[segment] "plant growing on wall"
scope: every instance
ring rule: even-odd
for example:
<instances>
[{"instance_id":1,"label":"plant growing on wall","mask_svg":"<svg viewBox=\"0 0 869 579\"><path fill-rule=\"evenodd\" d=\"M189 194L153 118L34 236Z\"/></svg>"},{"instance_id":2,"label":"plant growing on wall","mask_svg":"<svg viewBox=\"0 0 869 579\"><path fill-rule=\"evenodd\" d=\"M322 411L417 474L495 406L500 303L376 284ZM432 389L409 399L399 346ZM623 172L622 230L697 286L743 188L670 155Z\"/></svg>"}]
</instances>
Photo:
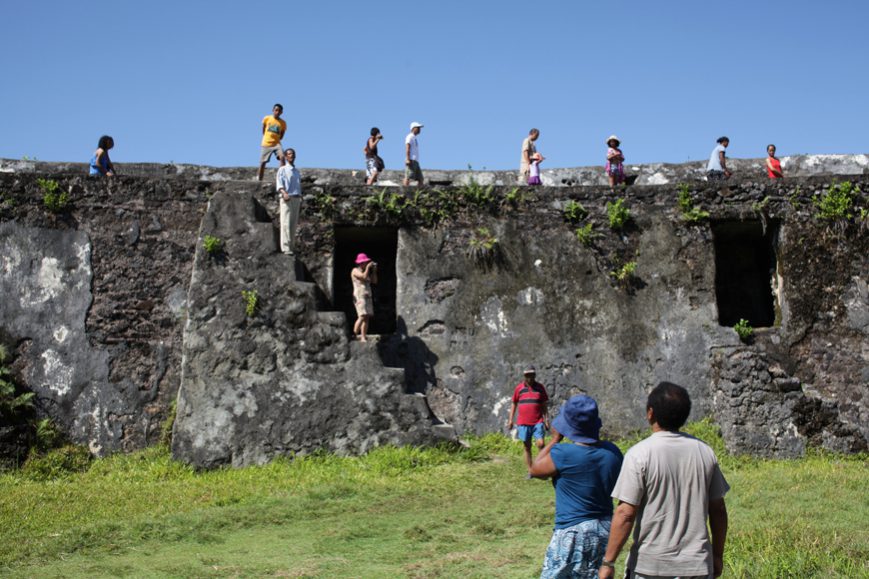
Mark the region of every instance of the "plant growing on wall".
<instances>
[{"instance_id":1,"label":"plant growing on wall","mask_svg":"<svg viewBox=\"0 0 869 579\"><path fill-rule=\"evenodd\" d=\"M629 261L609 273L610 275L620 283L625 284L629 282L636 272L637 262L633 261Z\"/></svg>"},{"instance_id":2,"label":"plant growing on wall","mask_svg":"<svg viewBox=\"0 0 869 579\"><path fill-rule=\"evenodd\" d=\"M462 186L459 190L459 196L469 205L484 207L490 205L494 199L494 186L490 185L485 187L480 184L472 176L468 183Z\"/></svg>"},{"instance_id":3,"label":"plant growing on wall","mask_svg":"<svg viewBox=\"0 0 869 579\"><path fill-rule=\"evenodd\" d=\"M515 207L519 204L525 202L525 197L522 191L519 187L514 187L507 191L504 195L504 202Z\"/></svg>"},{"instance_id":4,"label":"plant growing on wall","mask_svg":"<svg viewBox=\"0 0 869 579\"><path fill-rule=\"evenodd\" d=\"M571 223L576 223L585 218L588 214L588 212L581 203L574 200L569 200L564 206L562 212L565 219Z\"/></svg>"},{"instance_id":5,"label":"plant growing on wall","mask_svg":"<svg viewBox=\"0 0 869 579\"><path fill-rule=\"evenodd\" d=\"M589 247L593 244L594 240L597 236L597 234L593 232L593 223L588 221L585 225L580 227L576 229L576 236L579 242L584 246Z\"/></svg>"},{"instance_id":6,"label":"plant growing on wall","mask_svg":"<svg viewBox=\"0 0 869 579\"><path fill-rule=\"evenodd\" d=\"M496 261L500 251L499 239L486 227L481 227L476 229L469 242L469 256L479 263L487 265L490 265Z\"/></svg>"},{"instance_id":7,"label":"plant growing on wall","mask_svg":"<svg viewBox=\"0 0 869 579\"><path fill-rule=\"evenodd\" d=\"M709 212L705 211L694 205L690 192L690 187L686 184L680 184L677 196L677 203L684 220L689 223L698 223L710 217Z\"/></svg>"},{"instance_id":8,"label":"plant growing on wall","mask_svg":"<svg viewBox=\"0 0 869 579\"><path fill-rule=\"evenodd\" d=\"M259 309L259 299L257 290L242 290L241 294L242 294L245 304L245 312L248 317L253 317Z\"/></svg>"},{"instance_id":9,"label":"plant growing on wall","mask_svg":"<svg viewBox=\"0 0 869 579\"><path fill-rule=\"evenodd\" d=\"M224 247L223 241L218 237L206 234L203 239L203 247L207 254L211 256L217 256L223 253Z\"/></svg>"},{"instance_id":10,"label":"plant growing on wall","mask_svg":"<svg viewBox=\"0 0 869 579\"><path fill-rule=\"evenodd\" d=\"M0 345L0 416L8 420L17 413L31 408L34 393L30 392L19 394L16 393L16 387L11 377L11 373L7 365L9 358L8 351L5 346Z\"/></svg>"},{"instance_id":11,"label":"plant growing on wall","mask_svg":"<svg viewBox=\"0 0 869 579\"><path fill-rule=\"evenodd\" d=\"M369 197L366 201L367 206L372 209L377 213L384 213L392 217L400 217L402 213L405 202L405 198L397 193L390 193L384 188L375 194Z\"/></svg>"},{"instance_id":12,"label":"plant growing on wall","mask_svg":"<svg viewBox=\"0 0 869 579\"><path fill-rule=\"evenodd\" d=\"M69 206L70 200L68 192L64 191L59 191L59 186L58 182L52 179L48 179L38 178L37 182L43 194L43 203L46 209L53 213L58 213L64 210Z\"/></svg>"},{"instance_id":13,"label":"plant growing on wall","mask_svg":"<svg viewBox=\"0 0 869 579\"><path fill-rule=\"evenodd\" d=\"M813 197L812 201L818 212L817 218L827 220L838 220L849 219L854 216L853 209L855 195L860 192L859 187L854 186L851 182L832 183L826 191L819 196Z\"/></svg>"},{"instance_id":14,"label":"plant growing on wall","mask_svg":"<svg viewBox=\"0 0 869 579\"><path fill-rule=\"evenodd\" d=\"M314 202L317 209L320 214L327 217L331 216L336 212L337 199L332 195L322 190L317 190L314 195Z\"/></svg>"},{"instance_id":15,"label":"plant growing on wall","mask_svg":"<svg viewBox=\"0 0 869 579\"><path fill-rule=\"evenodd\" d=\"M610 228L614 230L621 230L630 221L631 217L629 209L625 207L623 198L619 198L614 202L606 202L606 209Z\"/></svg>"},{"instance_id":16,"label":"plant growing on wall","mask_svg":"<svg viewBox=\"0 0 869 579\"><path fill-rule=\"evenodd\" d=\"M742 342L746 342L750 339L754 332L754 329L746 319L740 319L733 327Z\"/></svg>"}]
</instances>

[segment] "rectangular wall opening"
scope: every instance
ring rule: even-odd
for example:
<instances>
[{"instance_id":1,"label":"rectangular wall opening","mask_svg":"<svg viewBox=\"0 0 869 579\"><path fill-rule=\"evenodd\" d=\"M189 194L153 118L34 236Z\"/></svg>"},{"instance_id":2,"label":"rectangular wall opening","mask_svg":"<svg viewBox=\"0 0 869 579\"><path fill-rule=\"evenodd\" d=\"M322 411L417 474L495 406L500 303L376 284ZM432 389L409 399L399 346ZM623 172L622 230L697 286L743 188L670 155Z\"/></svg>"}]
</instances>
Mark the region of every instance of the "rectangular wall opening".
<instances>
[{"instance_id":1,"label":"rectangular wall opening","mask_svg":"<svg viewBox=\"0 0 869 579\"><path fill-rule=\"evenodd\" d=\"M715 255L715 280L719 325L731 327L744 318L754 327L772 327L776 320L776 304L773 288L776 272L776 242L778 235L778 222L767 222L766 226L759 220L742 221L721 221L712 223Z\"/></svg>"},{"instance_id":2,"label":"rectangular wall opening","mask_svg":"<svg viewBox=\"0 0 869 579\"><path fill-rule=\"evenodd\" d=\"M345 312L351 329L357 317L352 295L351 271L355 264L356 256L360 253L365 253L378 264L378 284L372 286L374 305L374 317L369 326L368 334L393 334L396 328L396 260L398 241L398 232L396 228L382 227L336 227L334 231L335 244L333 266L333 303L336 309Z\"/></svg>"}]
</instances>

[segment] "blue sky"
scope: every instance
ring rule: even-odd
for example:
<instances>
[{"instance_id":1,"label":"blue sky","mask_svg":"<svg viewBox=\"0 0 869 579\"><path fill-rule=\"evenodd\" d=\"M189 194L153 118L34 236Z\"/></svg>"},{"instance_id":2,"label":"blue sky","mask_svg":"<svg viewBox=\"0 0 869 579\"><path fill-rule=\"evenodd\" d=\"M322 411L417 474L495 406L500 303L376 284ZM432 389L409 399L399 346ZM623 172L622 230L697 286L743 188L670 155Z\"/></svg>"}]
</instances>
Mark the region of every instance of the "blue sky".
<instances>
[{"instance_id":1,"label":"blue sky","mask_svg":"<svg viewBox=\"0 0 869 579\"><path fill-rule=\"evenodd\" d=\"M422 168L510 169L517 166L521 141L533 125L541 129L539 144L548 168L603 164L606 136L619 134L628 163L705 159L722 133L731 137L730 157L761 157L768 142L776 142L780 154L869 152L869 78L867 74L869 3L864 1L596 2L578 0L527 2L477 0L425 2L208 2L176 0L63 2L3 0L0 40L4 86L0 94L0 157L86 162L102 133L112 134L117 144L111 155L116 162L180 162L224 166L257 164L261 119L276 101L284 103L288 130L284 143L297 149L299 167L363 168L362 148L371 125L379 126L386 137L380 149L389 169L403 166L403 139L412 120L425 123L420 142Z\"/></svg>"}]
</instances>

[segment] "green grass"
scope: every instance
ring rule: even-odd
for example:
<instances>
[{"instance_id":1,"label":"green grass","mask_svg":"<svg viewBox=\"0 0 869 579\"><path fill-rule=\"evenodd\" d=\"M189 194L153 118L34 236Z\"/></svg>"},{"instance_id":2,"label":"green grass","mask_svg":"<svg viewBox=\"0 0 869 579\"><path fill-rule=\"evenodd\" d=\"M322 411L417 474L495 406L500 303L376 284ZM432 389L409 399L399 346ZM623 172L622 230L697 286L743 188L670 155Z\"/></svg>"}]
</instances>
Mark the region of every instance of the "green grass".
<instances>
[{"instance_id":1,"label":"green grass","mask_svg":"<svg viewBox=\"0 0 869 579\"><path fill-rule=\"evenodd\" d=\"M265 466L198 473L170 460L163 447L98 460L85 472L38 482L22 472L0 475L0 575L16 577L172 576L180 577L535 577L551 533L554 499L550 483L524 480L520 446L499 435L473 439L469 450L382 448L360 458L317 456L277 461ZM725 577L869 577L869 511L866 494L867 458L816 454L794 461L770 461L725 455L714 425L703 422L691 426L691 432L714 445L732 489L727 498L731 524L727 549ZM619 443L624 449L638 438Z\"/></svg>"}]
</instances>

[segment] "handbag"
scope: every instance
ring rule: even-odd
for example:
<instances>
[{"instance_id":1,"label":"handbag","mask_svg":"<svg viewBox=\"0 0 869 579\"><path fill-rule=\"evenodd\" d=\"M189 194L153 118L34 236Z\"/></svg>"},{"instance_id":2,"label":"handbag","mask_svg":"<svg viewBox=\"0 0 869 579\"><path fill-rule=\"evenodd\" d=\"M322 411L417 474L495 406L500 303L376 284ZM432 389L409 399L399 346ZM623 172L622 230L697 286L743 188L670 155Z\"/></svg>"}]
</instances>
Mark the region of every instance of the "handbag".
<instances>
[{"instance_id":1,"label":"handbag","mask_svg":"<svg viewBox=\"0 0 869 579\"><path fill-rule=\"evenodd\" d=\"M382 172L385 168L385 164L382 158L378 155L376 155L375 160L375 166L378 172Z\"/></svg>"}]
</instances>

